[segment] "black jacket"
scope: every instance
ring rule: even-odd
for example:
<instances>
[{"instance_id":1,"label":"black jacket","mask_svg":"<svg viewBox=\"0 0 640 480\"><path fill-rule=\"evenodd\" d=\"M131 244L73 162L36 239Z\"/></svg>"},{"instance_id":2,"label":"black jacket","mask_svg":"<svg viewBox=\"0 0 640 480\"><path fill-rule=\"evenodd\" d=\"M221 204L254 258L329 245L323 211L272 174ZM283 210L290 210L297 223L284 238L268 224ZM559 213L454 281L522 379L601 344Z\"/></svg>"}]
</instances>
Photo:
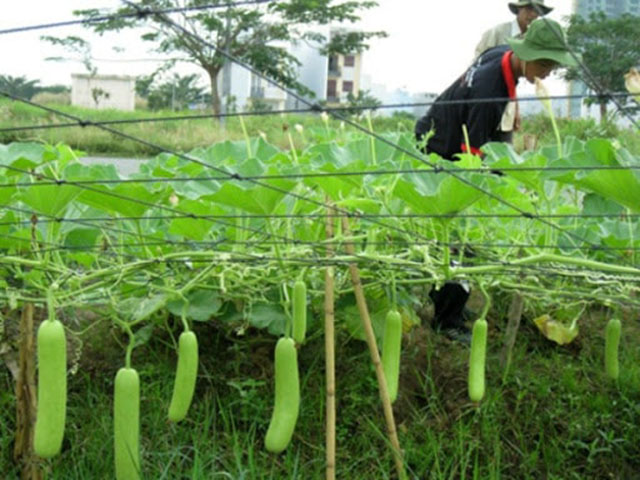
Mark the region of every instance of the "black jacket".
<instances>
[{"instance_id":1,"label":"black jacket","mask_svg":"<svg viewBox=\"0 0 640 480\"><path fill-rule=\"evenodd\" d=\"M479 148L487 142L498 140L498 128L507 102L506 98L515 98L515 83L510 61L512 50L506 45L489 49L479 56L468 70L438 97L425 116L418 120L415 129L416 138L419 140L433 128L435 133L427 145L427 152L435 152L444 158L452 160L455 154L466 151L462 125L466 125L469 135L469 141L472 153L479 153ZM484 99L493 98L505 99L487 102L468 103L463 100ZM438 104L439 101L452 101L463 101L451 104Z\"/></svg>"}]
</instances>

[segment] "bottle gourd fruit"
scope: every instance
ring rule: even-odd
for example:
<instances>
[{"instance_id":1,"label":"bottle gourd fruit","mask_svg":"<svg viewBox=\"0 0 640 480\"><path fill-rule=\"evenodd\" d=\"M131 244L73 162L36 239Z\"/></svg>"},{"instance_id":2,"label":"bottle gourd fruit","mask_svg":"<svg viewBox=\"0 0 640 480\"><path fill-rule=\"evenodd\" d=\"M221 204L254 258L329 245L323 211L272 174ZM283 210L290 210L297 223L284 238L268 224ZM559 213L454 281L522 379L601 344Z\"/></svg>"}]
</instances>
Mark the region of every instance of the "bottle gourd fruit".
<instances>
[{"instance_id":1,"label":"bottle gourd fruit","mask_svg":"<svg viewBox=\"0 0 640 480\"><path fill-rule=\"evenodd\" d=\"M282 338L277 341L275 352L275 404L269 427L265 439L265 446L268 451L275 453L280 453L289 445L298 417L300 400L299 379L297 359L297 353L294 341L290 338Z\"/></svg>"}]
</instances>

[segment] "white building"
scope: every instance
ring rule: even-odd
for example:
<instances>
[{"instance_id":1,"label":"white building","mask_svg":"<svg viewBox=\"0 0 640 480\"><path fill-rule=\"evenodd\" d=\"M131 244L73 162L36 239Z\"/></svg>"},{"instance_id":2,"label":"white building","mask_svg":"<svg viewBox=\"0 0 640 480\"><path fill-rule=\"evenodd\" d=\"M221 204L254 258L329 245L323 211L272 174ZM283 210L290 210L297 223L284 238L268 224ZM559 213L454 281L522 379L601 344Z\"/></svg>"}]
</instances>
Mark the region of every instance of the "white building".
<instances>
[{"instance_id":1,"label":"white building","mask_svg":"<svg viewBox=\"0 0 640 480\"><path fill-rule=\"evenodd\" d=\"M356 95L361 88L362 54L327 56L320 53L321 45L307 41L284 46L294 56L300 61L297 71L297 80L313 92L313 97L305 97L306 102L326 102L333 105L345 102L349 93ZM225 83L224 72L219 76L219 89L224 104L227 95L232 98L238 111L251 108L251 104L259 102L270 106L274 109L295 108L306 108L307 104L297 98L240 66L233 64L230 68L230 81ZM324 33L327 37L338 31L325 27ZM228 85L228 95L225 91L224 85Z\"/></svg>"},{"instance_id":2,"label":"white building","mask_svg":"<svg viewBox=\"0 0 640 480\"><path fill-rule=\"evenodd\" d=\"M73 105L89 108L102 109L114 109L132 111L135 109L135 77L130 76L108 75L72 74L72 78L71 101Z\"/></svg>"}]
</instances>

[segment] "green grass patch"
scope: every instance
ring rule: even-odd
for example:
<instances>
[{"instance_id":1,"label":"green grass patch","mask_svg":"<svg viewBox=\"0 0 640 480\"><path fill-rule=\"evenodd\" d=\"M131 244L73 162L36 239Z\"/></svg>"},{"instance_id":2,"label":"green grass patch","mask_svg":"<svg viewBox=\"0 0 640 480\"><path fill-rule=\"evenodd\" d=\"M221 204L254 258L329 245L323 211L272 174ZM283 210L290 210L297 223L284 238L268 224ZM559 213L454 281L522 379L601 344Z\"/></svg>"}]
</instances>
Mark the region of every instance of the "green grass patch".
<instances>
[{"instance_id":1,"label":"green grass patch","mask_svg":"<svg viewBox=\"0 0 640 480\"><path fill-rule=\"evenodd\" d=\"M581 334L570 346L560 347L543 338L533 325L524 319L516 346L511 372L504 382L498 360L504 326L502 320L491 321L487 365L487 396L478 407L467 398L466 383L468 349L436 335L428 327L417 327L405 335L398 401L394 405L400 440L411 479L453 479L548 478L560 479L633 478L640 469L637 447L640 441L640 354L636 340L639 326L626 322L621 351L621 377L617 385L605 380L603 364L602 317L588 316L581 323ZM141 444L144 479L324 479L324 382L323 339L315 335L300 351L302 405L298 423L291 446L281 455L268 454L263 445L273 403L273 350L276 339L253 331L249 337L241 337L210 324L197 324L201 347L201 362L195 400L185 421L172 425L166 420L175 367L175 354L168 335L155 335L150 343L135 350L132 363L141 376ZM47 479L113 479L112 395L113 379L124 357L116 342L103 334L102 340L85 338L86 346L77 373L70 378L67 428L62 453L46 464ZM365 344L352 339L341 329L337 341L337 477L352 479L395 479L374 373ZM11 459L15 404L9 372L3 369L0 423L2 433L0 467L6 478L17 478L18 472Z\"/></svg>"}]
</instances>

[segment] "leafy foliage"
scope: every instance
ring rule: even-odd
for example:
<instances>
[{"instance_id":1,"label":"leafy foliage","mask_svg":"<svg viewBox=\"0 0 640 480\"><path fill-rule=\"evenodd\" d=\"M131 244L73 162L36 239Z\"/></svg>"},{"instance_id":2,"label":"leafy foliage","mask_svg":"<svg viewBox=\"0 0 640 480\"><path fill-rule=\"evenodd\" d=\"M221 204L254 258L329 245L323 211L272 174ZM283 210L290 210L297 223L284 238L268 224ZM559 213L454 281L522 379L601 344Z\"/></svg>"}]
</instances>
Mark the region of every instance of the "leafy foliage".
<instances>
[{"instance_id":1,"label":"leafy foliage","mask_svg":"<svg viewBox=\"0 0 640 480\"><path fill-rule=\"evenodd\" d=\"M640 64L640 52L637 47L640 42L640 17L628 14L617 17L608 17L601 11L590 13L589 19L578 15L574 15L570 17L567 33L567 40L571 48L581 55L583 64L589 71L588 76L580 66L567 69L563 77L568 80L584 80L592 91L598 93L624 91L624 74L628 72L630 68ZM606 106L608 99L604 97L595 101L601 105L602 110L606 115ZM627 99L618 100L624 104Z\"/></svg>"},{"instance_id":2,"label":"leafy foliage","mask_svg":"<svg viewBox=\"0 0 640 480\"><path fill-rule=\"evenodd\" d=\"M383 36L384 32L339 32L329 38L324 34L312 30L313 26L328 25L334 22L344 22L353 23L359 20L358 11L372 8L378 4L372 1L350 1L334 5L332 0L282 0L269 2L265 6L257 5L209 10L183 11L178 20L165 14L141 14L136 16L120 17L105 22L87 23L88 27L99 33L141 27L145 28L140 39L152 43L155 51L170 58L161 69L169 69L178 62L192 63L203 69L209 77L214 112L219 114L221 106L218 79L228 54L245 62L261 73L305 95L313 93L297 80L298 58L280 45L303 40L310 40L321 43L319 48L328 53L350 53L367 48L366 39ZM203 3L199 0L139 0L119 9L119 13L133 14L148 9L153 10L197 6ZM97 17L107 12L97 9L74 12L85 18ZM63 43L72 42L70 38L57 41ZM77 42L73 41L69 46L77 48Z\"/></svg>"}]
</instances>

